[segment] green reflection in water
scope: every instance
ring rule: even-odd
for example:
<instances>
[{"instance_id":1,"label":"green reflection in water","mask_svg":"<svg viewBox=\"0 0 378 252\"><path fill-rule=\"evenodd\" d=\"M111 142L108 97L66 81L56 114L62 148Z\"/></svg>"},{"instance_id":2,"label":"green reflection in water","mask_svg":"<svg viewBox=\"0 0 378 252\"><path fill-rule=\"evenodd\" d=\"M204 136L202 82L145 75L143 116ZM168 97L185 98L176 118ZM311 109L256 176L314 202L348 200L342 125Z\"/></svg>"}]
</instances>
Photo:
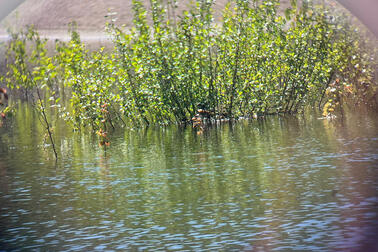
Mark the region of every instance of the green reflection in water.
<instances>
[{"instance_id":1,"label":"green reflection in water","mask_svg":"<svg viewBox=\"0 0 378 252\"><path fill-rule=\"evenodd\" d=\"M97 136L81 132L74 132L62 122L56 121L54 136L62 157L56 165L50 148L44 145L43 136L44 132L36 117L27 105L21 104L13 120L0 128L1 214L1 234L0 243L5 249L36 248L67 250L118 249L226 250L283 249L292 248L308 250L320 249L324 250L357 246L371 245L367 235L359 239L359 234L377 227L374 213L377 202L377 168L378 127L376 118L365 115L358 115L335 121L319 120L315 116L297 117L271 117L258 121L241 121L235 124L222 124L207 128L201 136L189 127L152 128L132 131L128 130L115 132L111 135L111 145L105 149L98 146Z\"/></svg>"}]
</instances>

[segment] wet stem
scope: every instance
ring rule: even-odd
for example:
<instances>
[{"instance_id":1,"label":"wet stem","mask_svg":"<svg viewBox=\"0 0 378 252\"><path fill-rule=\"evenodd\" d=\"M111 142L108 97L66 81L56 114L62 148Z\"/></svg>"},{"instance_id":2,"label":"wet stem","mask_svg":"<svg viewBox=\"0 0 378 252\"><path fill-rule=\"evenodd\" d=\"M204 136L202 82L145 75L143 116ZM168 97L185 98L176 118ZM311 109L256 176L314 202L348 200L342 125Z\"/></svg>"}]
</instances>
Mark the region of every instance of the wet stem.
<instances>
[{"instance_id":1,"label":"wet stem","mask_svg":"<svg viewBox=\"0 0 378 252\"><path fill-rule=\"evenodd\" d=\"M42 116L43 122L40 120L42 124L44 124L48 133L50 140L52 144L53 151L54 151L55 158L57 161L58 157L57 152L56 150L54 141L52 135L51 128L46 115L45 106L43 105L43 101L41 97L39 89L37 87L38 103L38 108Z\"/></svg>"}]
</instances>

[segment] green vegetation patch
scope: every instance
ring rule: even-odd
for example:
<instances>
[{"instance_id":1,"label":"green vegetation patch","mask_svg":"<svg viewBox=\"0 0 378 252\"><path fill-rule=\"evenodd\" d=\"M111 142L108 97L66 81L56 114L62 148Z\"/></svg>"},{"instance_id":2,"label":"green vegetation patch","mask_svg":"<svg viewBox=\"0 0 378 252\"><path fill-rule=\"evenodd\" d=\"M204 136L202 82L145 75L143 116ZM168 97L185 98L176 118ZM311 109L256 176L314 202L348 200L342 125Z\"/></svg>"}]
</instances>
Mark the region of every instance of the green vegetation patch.
<instances>
[{"instance_id":1,"label":"green vegetation patch","mask_svg":"<svg viewBox=\"0 0 378 252\"><path fill-rule=\"evenodd\" d=\"M376 107L377 85L377 53L367 47L356 27L349 22L347 17L323 6L314 6L310 1L304 1L300 8L294 0L283 16L277 13L279 1L255 1L233 0L225 7L221 24L213 22L212 0L197 0L190 9L177 18L163 5L161 0L151 0L149 12L141 1L133 0L134 28L126 31L111 21L106 25L115 48L109 50L89 51L81 40L78 32L72 29L70 42L57 41L54 55L49 57L45 40L31 27L23 31L10 32L12 38L8 45L7 58L7 74L1 78L9 88L21 88L27 95L36 90L45 96L44 104L39 94L40 109L50 105L58 109L60 114L77 128L89 126L96 130L106 144L106 130L120 125L135 126L189 121L199 110L206 111L212 119L247 117L281 113L297 113L309 106L323 108L325 117L338 110L346 100L351 105L363 103Z\"/></svg>"}]
</instances>

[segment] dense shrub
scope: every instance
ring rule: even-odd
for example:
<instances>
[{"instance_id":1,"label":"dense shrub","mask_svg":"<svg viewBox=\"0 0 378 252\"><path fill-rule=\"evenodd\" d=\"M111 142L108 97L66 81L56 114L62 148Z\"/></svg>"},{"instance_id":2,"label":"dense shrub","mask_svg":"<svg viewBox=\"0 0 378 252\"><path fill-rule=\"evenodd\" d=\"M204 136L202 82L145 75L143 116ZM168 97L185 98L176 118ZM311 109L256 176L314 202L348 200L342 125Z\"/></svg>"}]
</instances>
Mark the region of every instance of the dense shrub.
<instances>
[{"instance_id":1,"label":"dense shrub","mask_svg":"<svg viewBox=\"0 0 378 252\"><path fill-rule=\"evenodd\" d=\"M21 87L26 90L50 88L55 98L68 96L70 101L68 105L61 100L55 101L54 106L60 107L61 113L77 127L91 126L98 131L121 124L130 126L189 121L200 107L210 111L214 118L225 118L246 117L277 113L296 113L309 106L325 109L325 115L331 113L346 100L356 104L376 101L376 52L366 48L355 28L345 16L322 6L315 6L306 0L300 9L293 0L292 5L282 16L277 13L279 0L259 1L234 0L229 2L223 13L223 20L220 24L213 21L212 0L199 0L179 18L168 14L161 0L151 0L150 12L139 0L133 0L134 26L131 30L124 30L111 22L106 26L114 45L114 50L88 51L75 30L71 30L72 39L68 42L56 42L56 54L47 57L45 40L40 39L36 31L31 28L17 33L11 33L12 37L8 51L8 73L5 79L11 88Z\"/></svg>"}]
</instances>

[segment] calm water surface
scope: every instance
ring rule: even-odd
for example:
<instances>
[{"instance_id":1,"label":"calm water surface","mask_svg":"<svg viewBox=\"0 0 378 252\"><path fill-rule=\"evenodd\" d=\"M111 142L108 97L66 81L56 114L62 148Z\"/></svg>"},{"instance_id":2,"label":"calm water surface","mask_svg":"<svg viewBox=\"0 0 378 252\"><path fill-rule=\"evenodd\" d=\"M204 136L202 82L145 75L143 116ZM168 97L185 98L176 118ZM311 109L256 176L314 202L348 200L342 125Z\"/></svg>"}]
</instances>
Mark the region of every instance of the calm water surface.
<instances>
[{"instance_id":1,"label":"calm water surface","mask_svg":"<svg viewBox=\"0 0 378 252\"><path fill-rule=\"evenodd\" d=\"M151 128L146 130L124 130L113 133L110 146L105 150L98 146L97 136L73 132L62 124L56 125L55 134L61 157L56 165L48 145L44 144L44 133L37 118L29 114L26 107L21 107L17 115L0 128L0 250L11 251L97 251L257 251L291 250L308 251L375 251L378 231L378 118L364 113L333 121L319 120L316 116L298 117L271 117L257 121L245 121L208 128L201 136L188 127Z\"/></svg>"}]
</instances>

